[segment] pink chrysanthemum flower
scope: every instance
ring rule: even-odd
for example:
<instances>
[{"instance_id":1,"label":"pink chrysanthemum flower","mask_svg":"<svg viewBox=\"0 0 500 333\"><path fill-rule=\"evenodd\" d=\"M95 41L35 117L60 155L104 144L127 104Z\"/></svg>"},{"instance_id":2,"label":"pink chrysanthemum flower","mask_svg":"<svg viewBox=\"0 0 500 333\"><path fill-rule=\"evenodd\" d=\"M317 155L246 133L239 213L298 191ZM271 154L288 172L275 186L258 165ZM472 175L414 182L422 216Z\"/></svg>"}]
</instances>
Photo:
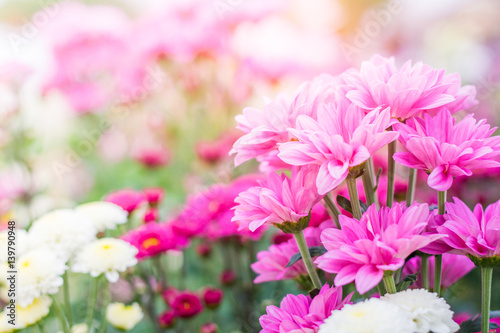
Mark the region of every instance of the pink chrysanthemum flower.
<instances>
[{"instance_id":1,"label":"pink chrysanthemum flower","mask_svg":"<svg viewBox=\"0 0 500 333\"><path fill-rule=\"evenodd\" d=\"M310 214L311 209L321 198L318 194L314 182L316 176L315 167L302 167L304 168L292 167L291 179L283 173L281 176L275 173L270 174L266 183L251 188L246 191L239 194L235 201L238 205L235 208L235 215L232 220L239 223L241 229L247 229L254 231L263 225L268 224L281 225L285 223L298 223Z\"/></svg>"},{"instance_id":2,"label":"pink chrysanthemum flower","mask_svg":"<svg viewBox=\"0 0 500 333\"><path fill-rule=\"evenodd\" d=\"M329 287L326 283L321 289L318 295L312 300L310 296L289 294L280 302L280 307L272 306L268 306L266 309L267 314L260 317L259 321L262 327L261 333L274 333L293 332L316 333L319 331L319 326L331 315L332 311L340 309L351 300L352 292L342 301L342 288Z\"/></svg>"},{"instance_id":3,"label":"pink chrysanthemum flower","mask_svg":"<svg viewBox=\"0 0 500 333\"><path fill-rule=\"evenodd\" d=\"M237 128L246 133L237 140L234 144L230 154L236 154L235 159L235 165L237 166L250 159L257 158L262 162L268 162L272 166L278 167L287 165L276 157L278 145L293 139L287 128L295 128L296 124L296 120L299 115L308 115L315 119L318 105L329 101L335 97L333 91L337 84L338 79L325 74L317 77L301 86L293 99L281 94L274 100L268 103L262 110L254 108L248 107L244 109L241 115L236 116Z\"/></svg>"},{"instance_id":4,"label":"pink chrysanthemum flower","mask_svg":"<svg viewBox=\"0 0 500 333\"><path fill-rule=\"evenodd\" d=\"M394 58L385 58L379 55L375 55L368 61L362 63L360 71L352 71L344 78L352 88L346 95L353 103L366 110L372 110L378 107L390 107L392 117L403 121L425 111L435 112L439 108L446 107L452 112L460 111L474 104L476 91L472 86L461 87L461 81L458 74L445 75L445 70L435 69L420 62L413 65L408 61L399 70L395 64Z\"/></svg>"},{"instance_id":5,"label":"pink chrysanthemum flower","mask_svg":"<svg viewBox=\"0 0 500 333\"><path fill-rule=\"evenodd\" d=\"M423 119L417 118L409 119L405 124L399 123L393 126L400 134L400 140L408 151L395 153L394 159L401 164L416 169L422 169L430 173L427 182L430 187L439 191L446 191L451 187L454 177L472 175L472 170L479 168L491 168L500 166L499 162L492 159L500 154L500 136L491 136L497 128L490 128L484 120L476 121L470 114L457 123L448 110L442 110L434 117L425 114Z\"/></svg>"},{"instance_id":6,"label":"pink chrysanthemum flower","mask_svg":"<svg viewBox=\"0 0 500 333\"><path fill-rule=\"evenodd\" d=\"M460 279L471 271L475 266L470 259L464 256L445 253L442 258L442 277L441 284L443 288L449 288ZM423 288L422 275L422 261L420 257L416 256L408 261L405 265L403 271L403 276L420 273L417 277L417 281L410 287L418 289ZM435 256L428 257L429 265L428 271L432 273L428 274L429 287L434 289L434 280Z\"/></svg>"},{"instance_id":7,"label":"pink chrysanthemum flower","mask_svg":"<svg viewBox=\"0 0 500 333\"><path fill-rule=\"evenodd\" d=\"M206 238L213 240L226 237L239 236L256 240L260 238L265 230L265 228L256 232L245 229L239 230L239 226L231 221L234 216L234 210L231 209L236 205L235 200L239 193L244 191L258 184L257 180L261 178L254 175L248 175L239 178L227 185L223 184L214 184L205 190L195 193L189 197L183 210L179 215L172 223L175 231L188 237L195 237Z\"/></svg>"},{"instance_id":8,"label":"pink chrysanthemum flower","mask_svg":"<svg viewBox=\"0 0 500 333\"><path fill-rule=\"evenodd\" d=\"M320 166L316 181L316 185L320 194L323 195L332 190L345 180L351 168L362 165L374 153L387 144L397 139L398 133L385 130L395 122L390 119L390 109L376 109L367 114L362 110L346 100L342 100L335 104L322 104L318 109L317 120L305 115L300 115L297 120L297 127L288 129L297 139L280 145L278 157L290 165L301 166L311 164Z\"/></svg>"},{"instance_id":9,"label":"pink chrysanthemum flower","mask_svg":"<svg viewBox=\"0 0 500 333\"><path fill-rule=\"evenodd\" d=\"M135 210L138 206L147 201L146 195L140 191L136 191L132 189L120 189L122 190L117 190L110 193L106 196L105 201L113 203L121 207L129 213Z\"/></svg>"},{"instance_id":10,"label":"pink chrysanthemum flower","mask_svg":"<svg viewBox=\"0 0 500 333\"><path fill-rule=\"evenodd\" d=\"M442 236L438 235L424 236L420 234L426 226L429 213L428 204L414 204L408 208L402 203L396 205L392 208L382 207L378 212L375 205L371 205L359 221L355 219L340 215L340 223L343 229L326 229L321 236L322 241L328 252L316 259L316 263L320 269L332 273L337 273L335 280L335 286L342 286L354 281L359 294L364 294L377 285L382 279L385 271L395 271L404 266L405 260L410 254Z\"/></svg>"},{"instance_id":11,"label":"pink chrysanthemum flower","mask_svg":"<svg viewBox=\"0 0 500 333\"><path fill-rule=\"evenodd\" d=\"M446 208L445 221L443 225L437 227L438 232L447 235L443 240L452 248L451 253L467 255L473 259L476 258L482 259L489 258L495 258L500 261L500 200L490 205L484 211L480 204L476 205L472 212L459 198L454 198L454 203L446 203Z\"/></svg>"},{"instance_id":12,"label":"pink chrysanthemum flower","mask_svg":"<svg viewBox=\"0 0 500 333\"><path fill-rule=\"evenodd\" d=\"M187 244L187 240L186 238L175 233L170 225L165 223L148 223L128 232L121 237L125 241L126 241L138 249L136 257L139 261L165 252L169 250L178 250L184 248Z\"/></svg>"},{"instance_id":13,"label":"pink chrysanthemum flower","mask_svg":"<svg viewBox=\"0 0 500 333\"><path fill-rule=\"evenodd\" d=\"M292 238L282 243L275 245L271 245L268 250L257 252L257 261L251 265L252 270L259 275L254 279L254 283L259 283L271 281L293 279L298 278L300 283L300 277L303 275L307 277L308 273L306 268L302 260L295 263L289 267L286 267L292 256L300 252L295 239ZM321 246L321 241L320 236L322 231L327 228L333 227L333 221L326 221L319 227L309 227L304 230L304 235L308 246Z\"/></svg>"}]
</instances>

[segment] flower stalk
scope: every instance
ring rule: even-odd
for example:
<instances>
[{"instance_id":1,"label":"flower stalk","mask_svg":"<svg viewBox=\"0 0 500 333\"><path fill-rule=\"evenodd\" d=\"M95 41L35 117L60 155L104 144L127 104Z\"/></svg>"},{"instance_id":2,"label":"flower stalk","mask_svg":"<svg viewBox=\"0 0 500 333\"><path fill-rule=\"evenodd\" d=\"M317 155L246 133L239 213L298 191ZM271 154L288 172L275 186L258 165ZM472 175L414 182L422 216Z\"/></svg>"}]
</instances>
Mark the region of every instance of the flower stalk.
<instances>
[{"instance_id":1,"label":"flower stalk","mask_svg":"<svg viewBox=\"0 0 500 333\"><path fill-rule=\"evenodd\" d=\"M385 288L386 289L388 293L393 294L397 292L397 291L393 275L393 272L389 271L386 271L384 274L383 281Z\"/></svg>"},{"instance_id":2,"label":"flower stalk","mask_svg":"<svg viewBox=\"0 0 500 333\"><path fill-rule=\"evenodd\" d=\"M481 333L487 333L489 330L490 315L491 299L492 283L493 267L481 266L481 272L482 292L481 315Z\"/></svg>"},{"instance_id":3,"label":"flower stalk","mask_svg":"<svg viewBox=\"0 0 500 333\"><path fill-rule=\"evenodd\" d=\"M302 230L294 233L293 234L299 248L302 258L315 289L321 289L322 285L321 281L315 268L307 246L303 231Z\"/></svg>"},{"instance_id":4,"label":"flower stalk","mask_svg":"<svg viewBox=\"0 0 500 333\"><path fill-rule=\"evenodd\" d=\"M339 222L339 218L340 212L338 208L332 199L329 193L327 193L323 198L330 216L331 216L335 223L338 229L342 229Z\"/></svg>"},{"instance_id":5,"label":"flower stalk","mask_svg":"<svg viewBox=\"0 0 500 333\"><path fill-rule=\"evenodd\" d=\"M422 253L420 256L422 264L422 278L423 288L427 290L429 290L429 255Z\"/></svg>"},{"instance_id":6,"label":"flower stalk","mask_svg":"<svg viewBox=\"0 0 500 333\"><path fill-rule=\"evenodd\" d=\"M388 168L387 191L387 206L391 208L392 208L394 197L395 171L395 161L393 157L393 156L396 152L396 141L393 141L388 144ZM392 125L390 129L391 131L392 129Z\"/></svg>"},{"instance_id":7,"label":"flower stalk","mask_svg":"<svg viewBox=\"0 0 500 333\"><path fill-rule=\"evenodd\" d=\"M87 318L86 323L87 321L87 326L89 329L92 327L93 319L97 297L99 280L100 280L100 276L95 278L94 277L90 293L89 306L87 309Z\"/></svg>"},{"instance_id":8,"label":"flower stalk","mask_svg":"<svg viewBox=\"0 0 500 333\"><path fill-rule=\"evenodd\" d=\"M62 329L64 333L70 333L70 329L64 315L64 313L55 296L52 296L54 308L55 311L57 316L59 319L61 326Z\"/></svg>"},{"instance_id":9,"label":"flower stalk","mask_svg":"<svg viewBox=\"0 0 500 333\"><path fill-rule=\"evenodd\" d=\"M107 279L104 279L104 286L103 291L104 289L103 295L104 293L103 312L103 316L101 324L100 333L105 333L107 330L107 315L106 315L108 304L109 306L109 298L110 300L109 290L108 285L109 287L109 283Z\"/></svg>"},{"instance_id":10,"label":"flower stalk","mask_svg":"<svg viewBox=\"0 0 500 333\"><path fill-rule=\"evenodd\" d=\"M360 203L356 185L356 178L349 176L346 179L346 183L348 188L349 196L350 199L353 216L355 218L359 220L360 219L362 215Z\"/></svg>"},{"instance_id":11,"label":"flower stalk","mask_svg":"<svg viewBox=\"0 0 500 333\"><path fill-rule=\"evenodd\" d=\"M436 255L435 258L435 269L434 288L434 292L436 292L440 297L441 295L441 291L442 269L442 255ZM446 196L447 192L445 191L438 191L438 214L441 215L445 214L445 210Z\"/></svg>"},{"instance_id":12,"label":"flower stalk","mask_svg":"<svg viewBox=\"0 0 500 333\"><path fill-rule=\"evenodd\" d=\"M417 175L417 169L411 168L410 167L409 174L408 187L406 195L406 203L408 207L412 204L414 200L416 183Z\"/></svg>"},{"instance_id":13,"label":"flower stalk","mask_svg":"<svg viewBox=\"0 0 500 333\"><path fill-rule=\"evenodd\" d=\"M63 285L64 297L66 314L69 326L72 327L73 323L72 317L71 304L70 300L69 283L68 270L66 270L63 276Z\"/></svg>"}]
</instances>

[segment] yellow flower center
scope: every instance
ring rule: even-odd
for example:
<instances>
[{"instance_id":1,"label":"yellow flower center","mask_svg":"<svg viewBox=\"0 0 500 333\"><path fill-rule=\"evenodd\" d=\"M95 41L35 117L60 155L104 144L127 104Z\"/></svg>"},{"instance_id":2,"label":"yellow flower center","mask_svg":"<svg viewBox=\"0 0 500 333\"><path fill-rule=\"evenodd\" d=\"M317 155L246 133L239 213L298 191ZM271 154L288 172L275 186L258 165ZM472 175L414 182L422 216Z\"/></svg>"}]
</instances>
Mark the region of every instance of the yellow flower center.
<instances>
[{"instance_id":1,"label":"yellow flower center","mask_svg":"<svg viewBox=\"0 0 500 333\"><path fill-rule=\"evenodd\" d=\"M112 246L108 244L104 244L106 245L103 245L103 249L105 250L109 250L111 247Z\"/></svg>"},{"instance_id":2,"label":"yellow flower center","mask_svg":"<svg viewBox=\"0 0 500 333\"><path fill-rule=\"evenodd\" d=\"M189 310L191 306L192 305L188 302L184 302L183 305L184 310Z\"/></svg>"},{"instance_id":3,"label":"yellow flower center","mask_svg":"<svg viewBox=\"0 0 500 333\"><path fill-rule=\"evenodd\" d=\"M142 244L143 248L147 249L151 247L159 245L159 243L160 243L158 239L154 237L152 237L145 240L144 240Z\"/></svg>"}]
</instances>

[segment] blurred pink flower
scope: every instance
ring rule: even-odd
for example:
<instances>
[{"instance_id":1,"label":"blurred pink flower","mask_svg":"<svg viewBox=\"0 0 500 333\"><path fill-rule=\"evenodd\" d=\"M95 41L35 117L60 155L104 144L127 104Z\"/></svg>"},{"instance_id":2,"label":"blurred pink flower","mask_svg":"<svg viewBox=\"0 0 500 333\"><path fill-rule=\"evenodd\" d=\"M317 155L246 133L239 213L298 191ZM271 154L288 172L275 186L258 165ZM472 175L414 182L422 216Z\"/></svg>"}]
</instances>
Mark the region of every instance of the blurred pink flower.
<instances>
[{"instance_id":1,"label":"blurred pink flower","mask_svg":"<svg viewBox=\"0 0 500 333\"><path fill-rule=\"evenodd\" d=\"M390 117L390 110L375 109L367 114L362 110L346 100L342 100L335 104L323 104L319 106L317 120L305 115L300 115L297 120L297 127L288 129L297 140L280 144L278 157L288 164L299 166L313 164L320 166L316 181L316 185L320 194L324 194L332 190L345 180L350 168L361 165L374 153L387 144L397 139L399 133L392 131L384 131L395 122Z\"/></svg>"},{"instance_id":2,"label":"blurred pink flower","mask_svg":"<svg viewBox=\"0 0 500 333\"><path fill-rule=\"evenodd\" d=\"M44 29L44 33L48 38L52 48L54 60L54 65L44 88L44 92L55 88L66 97L76 112L82 113L99 111L112 103L117 104L128 100L135 88L141 87L146 74L145 63L137 59L134 45L127 38L130 34L132 26L130 21L123 12L115 7L102 5L90 6L70 1L61 5L56 19L52 20Z\"/></svg>"},{"instance_id":3,"label":"blurred pink flower","mask_svg":"<svg viewBox=\"0 0 500 333\"><path fill-rule=\"evenodd\" d=\"M475 104L475 89L470 86L461 87L461 81L458 74L446 75L444 69L438 70L419 62L412 66L411 61L407 61L399 70L396 66L393 58L385 58L379 55L375 55L370 60L362 63L360 71L352 71L344 78L352 88L346 95L353 103L366 110L372 110L378 107L390 107L391 117L403 121L425 111L429 110L434 113L440 108L446 107L452 112L456 112Z\"/></svg>"},{"instance_id":4,"label":"blurred pink flower","mask_svg":"<svg viewBox=\"0 0 500 333\"><path fill-rule=\"evenodd\" d=\"M165 252L169 250L178 250L184 248L188 243L187 239L183 236L176 234L170 225L165 223L147 223L122 235L121 238L129 243L138 249L136 257L139 261Z\"/></svg>"},{"instance_id":5,"label":"blurred pink flower","mask_svg":"<svg viewBox=\"0 0 500 333\"><path fill-rule=\"evenodd\" d=\"M219 332L218 330L218 326L213 322L207 322L200 326L200 333L215 333Z\"/></svg>"},{"instance_id":6,"label":"blurred pink flower","mask_svg":"<svg viewBox=\"0 0 500 333\"><path fill-rule=\"evenodd\" d=\"M301 295L303 294L296 295L290 294L284 297L279 307L272 305L266 308L267 314L260 317L259 321L262 327L261 333L274 333L293 332L316 333L319 331L319 326L331 315L332 311L340 309L346 304L350 302L353 293L349 294L346 298L342 300L342 287L331 287L326 283L321 289L318 295L313 299L309 296Z\"/></svg>"},{"instance_id":7,"label":"blurred pink flower","mask_svg":"<svg viewBox=\"0 0 500 333\"><path fill-rule=\"evenodd\" d=\"M395 153L394 159L401 164L411 168L422 169L430 173L427 182L430 187L439 191L449 190L453 182L453 178L459 176L470 176L475 168L491 168L500 166L499 162L494 160L500 153L500 136L491 136L497 128L491 128L486 124L485 120L477 121L470 114L457 123L448 110L442 110L434 117L425 114L423 119L417 118L408 119L406 124L398 123L393 126L400 134L400 140L408 151Z\"/></svg>"},{"instance_id":8,"label":"blurred pink flower","mask_svg":"<svg viewBox=\"0 0 500 333\"><path fill-rule=\"evenodd\" d=\"M157 209L155 208L149 208L145 213L143 217L143 221L146 223L153 222L157 222L159 218L159 213Z\"/></svg>"},{"instance_id":9,"label":"blurred pink flower","mask_svg":"<svg viewBox=\"0 0 500 333\"><path fill-rule=\"evenodd\" d=\"M177 317L174 311L175 310L167 310L165 311L159 315L158 320L159 325L163 328L170 328L174 326L175 324L175 320Z\"/></svg>"},{"instance_id":10,"label":"blurred pink flower","mask_svg":"<svg viewBox=\"0 0 500 333\"><path fill-rule=\"evenodd\" d=\"M216 163L222 160L227 159L229 151L231 150L232 146L239 136L239 134L234 132L227 132L222 135L214 141L201 141L197 143L196 147L196 151L199 158L204 161L208 163Z\"/></svg>"},{"instance_id":11,"label":"blurred pink flower","mask_svg":"<svg viewBox=\"0 0 500 333\"><path fill-rule=\"evenodd\" d=\"M212 240L225 237L235 236L239 236L256 240L260 238L265 230L252 231L242 229L238 231L238 224L231 222L235 212L231 209L236 205L235 200L239 193L244 191L253 186L258 185L257 181L261 176L249 175L238 178L228 185L220 184L215 184L204 190L189 196L185 205L182 211L172 224L174 229L179 233L191 237L204 237Z\"/></svg>"},{"instance_id":12,"label":"blurred pink flower","mask_svg":"<svg viewBox=\"0 0 500 333\"><path fill-rule=\"evenodd\" d=\"M259 283L271 281L293 279L298 278L302 275L308 276L307 270L302 260L300 260L289 267L286 267L291 257L295 254L300 252L295 239L291 238L286 241L276 245L271 245L268 250L257 252L257 261L251 265L252 270L259 275L255 278L254 283ZM321 241L320 236L322 231L327 228L333 227L333 222L328 221L323 223L320 227L309 227L304 230L304 235L308 246L321 246Z\"/></svg>"},{"instance_id":13,"label":"blurred pink flower","mask_svg":"<svg viewBox=\"0 0 500 333\"><path fill-rule=\"evenodd\" d=\"M167 165L170 161L171 157L171 151L164 147L151 147L149 148L142 148L137 151L134 155L134 159L141 163L147 167L153 168Z\"/></svg>"},{"instance_id":14,"label":"blurred pink flower","mask_svg":"<svg viewBox=\"0 0 500 333\"><path fill-rule=\"evenodd\" d=\"M165 190L163 188L157 187L152 187L150 188L145 188L143 191L149 204L152 206L156 206L163 198L165 194Z\"/></svg>"},{"instance_id":15,"label":"blurred pink flower","mask_svg":"<svg viewBox=\"0 0 500 333\"><path fill-rule=\"evenodd\" d=\"M105 197L105 201L113 203L121 207L129 213L133 211L140 205L146 201L146 197L144 193L130 189L120 189L122 190L117 190L110 193Z\"/></svg>"},{"instance_id":16,"label":"blurred pink flower","mask_svg":"<svg viewBox=\"0 0 500 333\"><path fill-rule=\"evenodd\" d=\"M460 279L471 271L475 266L470 259L464 256L446 253L443 254L442 271L442 277L441 284L443 288L449 288ZM421 257L417 256L409 260L405 265L403 271L403 276L420 272L420 273L417 277L417 281L409 288L423 288L422 277ZM428 271L431 273L428 275L429 287L434 289L434 277L435 257L431 255L428 259L429 263Z\"/></svg>"},{"instance_id":17,"label":"blurred pink flower","mask_svg":"<svg viewBox=\"0 0 500 333\"><path fill-rule=\"evenodd\" d=\"M322 241L328 252L321 256L315 261L319 268L330 273L337 273L335 280L335 285L342 286L354 281L359 294L364 294L377 285L382 279L385 271L395 271L404 266L405 260L410 254L442 236L438 235L421 236L421 233L427 225L429 210L427 204L414 204L406 209L405 203L395 204L393 208L382 207L378 212L375 205L371 205L363 215L360 221L340 215L340 223L343 229L326 229L321 236Z\"/></svg>"},{"instance_id":18,"label":"blurred pink flower","mask_svg":"<svg viewBox=\"0 0 500 333\"><path fill-rule=\"evenodd\" d=\"M303 218L308 216L312 208L321 198L318 194L314 182L316 175L315 168L309 167L292 167L291 179L284 174L279 175L275 173L269 175L266 183L251 188L246 191L239 194L235 201L238 205L234 208L235 214L232 220L236 222L240 225L240 229L247 229L254 231L263 225L269 225L274 224L280 225L286 222L296 223Z\"/></svg>"},{"instance_id":19,"label":"blurred pink flower","mask_svg":"<svg viewBox=\"0 0 500 333\"><path fill-rule=\"evenodd\" d=\"M446 244L452 248L451 253L466 255L479 258L488 258L500 256L500 200L495 203L490 205L484 210L480 204L476 205L472 212L459 198L454 198L454 203L446 203L446 214L444 215L445 223L437 227L437 231L449 236L443 239Z\"/></svg>"},{"instance_id":20,"label":"blurred pink flower","mask_svg":"<svg viewBox=\"0 0 500 333\"><path fill-rule=\"evenodd\" d=\"M221 289L208 287L203 290L203 292L202 296L205 306L208 308L212 309L216 309L220 305L222 301L224 296L224 292Z\"/></svg>"}]
</instances>

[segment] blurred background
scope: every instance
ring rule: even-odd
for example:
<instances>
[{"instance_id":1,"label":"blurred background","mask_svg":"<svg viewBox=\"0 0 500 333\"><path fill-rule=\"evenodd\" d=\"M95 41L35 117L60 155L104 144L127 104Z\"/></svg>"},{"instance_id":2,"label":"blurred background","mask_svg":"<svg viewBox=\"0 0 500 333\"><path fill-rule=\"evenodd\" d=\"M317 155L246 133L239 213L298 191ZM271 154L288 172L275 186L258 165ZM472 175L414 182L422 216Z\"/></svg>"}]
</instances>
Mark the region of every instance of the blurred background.
<instances>
[{"instance_id":1,"label":"blurred background","mask_svg":"<svg viewBox=\"0 0 500 333\"><path fill-rule=\"evenodd\" d=\"M45 0L0 0L0 221L3 229L10 218L27 227L33 219L50 210L102 198L111 191L124 188L164 187L167 195L160 208L160 219L168 219L178 212L187 195L214 183L228 183L234 176L256 169L250 162L236 169L228 154L232 144L238 137L234 117L246 106L260 107L279 93L293 93L301 83L325 72L334 75L359 64L376 53L395 57L399 65L408 60L419 61L460 74L464 83L477 86L479 104L472 109L478 118L485 118L493 125L500 123L497 105L500 82L500 2L493 0L387 1L357 0L151 0L79 1ZM495 172L472 177L457 184L450 194L459 196L469 204L479 203L488 204L498 200L500 179ZM478 290L465 288L465 283L452 291L459 309L474 312L479 308ZM497 292L492 305L500 309L499 285L495 282ZM421 199L435 200L426 196L423 181ZM475 281L479 273L475 271L466 278ZM405 170L399 170L401 177L405 177Z\"/></svg>"}]
</instances>

